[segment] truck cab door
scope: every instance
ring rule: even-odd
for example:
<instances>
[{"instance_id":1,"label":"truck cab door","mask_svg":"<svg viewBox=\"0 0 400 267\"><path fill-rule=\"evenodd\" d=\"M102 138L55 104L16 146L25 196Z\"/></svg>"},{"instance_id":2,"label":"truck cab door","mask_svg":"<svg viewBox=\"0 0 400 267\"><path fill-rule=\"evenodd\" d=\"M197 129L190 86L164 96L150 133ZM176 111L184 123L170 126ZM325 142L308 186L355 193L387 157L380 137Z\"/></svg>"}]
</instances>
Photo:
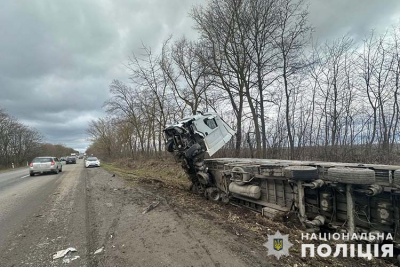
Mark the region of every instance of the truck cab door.
<instances>
[{"instance_id":1,"label":"truck cab door","mask_svg":"<svg viewBox=\"0 0 400 267\"><path fill-rule=\"evenodd\" d=\"M209 115L195 121L194 124L196 128L196 131L204 137L204 141L207 149L208 154L211 156L217 152L223 145L230 141L230 140L235 133L218 115Z\"/></svg>"}]
</instances>

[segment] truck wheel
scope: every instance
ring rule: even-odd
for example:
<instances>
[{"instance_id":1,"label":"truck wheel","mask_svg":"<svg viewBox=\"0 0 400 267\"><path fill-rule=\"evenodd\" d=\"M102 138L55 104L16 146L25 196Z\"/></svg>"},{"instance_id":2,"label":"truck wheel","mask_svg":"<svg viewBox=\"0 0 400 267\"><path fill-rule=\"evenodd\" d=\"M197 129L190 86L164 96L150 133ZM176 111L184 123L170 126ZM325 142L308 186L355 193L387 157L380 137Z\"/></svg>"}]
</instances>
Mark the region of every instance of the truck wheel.
<instances>
[{"instance_id":1,"label":"truck wheel","mask_svg":"<svg viewBox=\"0 0 400 267\"><path fill-rule=\"evenodd\" d=\"M371 184L375 183L375 173L374 171L370 169L356 168L329 168L328 171L327 180L329 180L333 182L337 182L347 184Z\"/></svg>"},{"instance_id":2,"label":"truck wheel","mask_svg":"<svg viewBox=\"0 0 400 267\"><path fill-rule=\"evenodd\" d=\"M199 153L197 151L201 150L201 146L200 145L196 143L197 144L192 145L185 153L185 157L189 159L190 158L194 157L194 156Z\"/></svg>"},{"instance_id":3,"label":"truck wheel","mask_svg":"<svg viewBox=\"0 0 400 267\"><path fill-rule=\"evenodd\" d=\"M165 147L166 145L166 150L169 152L173 152L174 141L172 139L167 141Z\"/></svg>"},{"instance_id":4,"label":"truck wheel","mask_svg":"<svg viewBox=\"0 0 400 267\"><path fill-rule=\"evenodd\" d=\"M200 184L206 185L210 184L210 178L208 174L204 172L197 172L196 176Z\"/></svg>"},{"instance_id":5,"label":"truck wheel","mask_svg":"<svg viewBox=\"0 0 400 267\"><path fill-rule=\"evenodd\" d=\"M209 187L211 188L207 188L207 198L215 202L218 202L219 201L221 197L220 193L218 189L214 187Z\"/></svg>"},{"instance_id":6,"label":"truck wheel","mask_svg":"<svg viewBox=\"0 0 400 267\"><path fill-rule=\"evenodd\" d=\"M283 168L284 174L286 178L289 178L293 180L314 180L318 178L318 172L317 168L309 166L291 166Z\"/></svg>"}]
</instances>

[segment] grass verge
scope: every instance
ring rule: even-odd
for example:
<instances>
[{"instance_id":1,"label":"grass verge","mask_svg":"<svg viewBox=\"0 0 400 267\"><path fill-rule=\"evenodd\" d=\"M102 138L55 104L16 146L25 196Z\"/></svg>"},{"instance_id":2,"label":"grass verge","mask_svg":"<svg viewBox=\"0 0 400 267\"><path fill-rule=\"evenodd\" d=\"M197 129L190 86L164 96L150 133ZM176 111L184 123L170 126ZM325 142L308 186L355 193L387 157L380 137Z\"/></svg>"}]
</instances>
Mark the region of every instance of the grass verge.
<instances>
[{"instance_id":1,"label":"grass verge","mask_svg":"<svg viewBox=\"0 0 400 267\"><path fill-rule=\"evenodd\" d=\"M151 184L156 183L161 183L168 187L172 187L180 189L188 188L190 185L185 173L180 166L180 165L170 160L155 160L143 161L121 160L116 162L106 163L102 163L102 167L107 170L125 179L127 182L132 184L139 183Z\"/></svg>"}]
</instances>

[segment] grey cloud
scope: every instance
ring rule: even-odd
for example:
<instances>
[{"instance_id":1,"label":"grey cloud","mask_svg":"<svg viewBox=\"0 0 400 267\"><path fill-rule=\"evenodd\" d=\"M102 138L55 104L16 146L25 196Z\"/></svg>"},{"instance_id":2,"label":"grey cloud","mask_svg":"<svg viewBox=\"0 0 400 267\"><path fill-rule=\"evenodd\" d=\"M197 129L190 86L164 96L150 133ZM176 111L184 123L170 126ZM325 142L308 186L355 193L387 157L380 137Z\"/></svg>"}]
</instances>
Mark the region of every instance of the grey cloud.
<instances>
[{"instance_id":1,"label":"grey cloud","mask_svg":"<svg viewBox=\"0 0 400 267\"><path fill-rule=\"evenodd\" d=\"M400 1L396 0L388 0L384 1L378 0L310 0L309 5L309 16L310 22L314 27L316 36L321 40L336 38L345 34L350 34L356 41L360 41L374 29L380 32L385 31L392 24L399 23L400 13Z\"/></svg>"},{"instance_id":2,"label":"grey cloud","mask_svg":"<svg viewBox=\"0 0 400 267\"><path fill-rule=\"evenodd\" d=\"M89 120L105 115L101 106L109 96L108 86L113 79L126 79L128 75L124 66L131 51L139 47L142 41L151 46L157 45L171 33L182 34L190 29L187 23L183 24L179 22L187 19L187 12L195 1L124 1L100 1L96 0L82 1L57 0L23 1L3 1L0 11L0 33L3 40L0 44L0 106L25 123L40 130L48 142L64 143L78 148L85 148L88 143L85 131Z\"/></svg>"}]
</instances>

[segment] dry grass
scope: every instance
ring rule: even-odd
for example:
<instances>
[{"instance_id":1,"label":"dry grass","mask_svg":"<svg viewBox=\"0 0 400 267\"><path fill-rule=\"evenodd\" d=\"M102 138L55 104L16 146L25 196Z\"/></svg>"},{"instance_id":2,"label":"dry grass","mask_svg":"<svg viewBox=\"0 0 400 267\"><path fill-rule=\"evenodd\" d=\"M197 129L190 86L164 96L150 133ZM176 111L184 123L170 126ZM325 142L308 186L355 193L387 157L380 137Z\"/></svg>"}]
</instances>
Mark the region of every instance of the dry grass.
<instances>
[{"instance_id":1,"label":"dry grass","mask_svg":"<svg viewBox=\"0 0 400 267\"><path fill-rule=\"evenodd\" d=\"M183 189L184 188L189 188L190 184L183 169L175 162L169 159L161 160L135 161L128 159L124 159L110 163L103 163L102 167L105 169L122 177L128 182L133 183L160 183L165 184L165 186Z\"/></svg>"}]
</instances>

